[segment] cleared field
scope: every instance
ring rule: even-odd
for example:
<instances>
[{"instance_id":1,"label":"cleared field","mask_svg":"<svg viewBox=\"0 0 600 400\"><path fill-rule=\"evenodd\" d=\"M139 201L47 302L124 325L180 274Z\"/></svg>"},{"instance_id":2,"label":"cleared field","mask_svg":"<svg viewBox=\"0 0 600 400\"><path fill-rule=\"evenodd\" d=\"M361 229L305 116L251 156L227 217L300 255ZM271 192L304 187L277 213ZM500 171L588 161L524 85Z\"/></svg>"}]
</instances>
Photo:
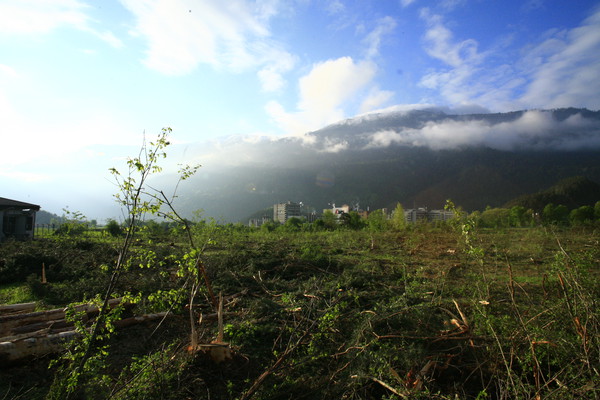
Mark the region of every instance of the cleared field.
<instances>
[{"instance_id":1,"label":"cleared field","mask_svg":"<svg viewBox=\"0 0 600 400\"><path fill-rule=\"evenodd\" d=\"M594 226L561 229L546 227L501 229L475 229L464 233L461 227L420 225L399 231L344 230L312 232L264 231L232 226L194 228L194 239L206 245L200 257L215 295L223 294L221 324L206 285L189 286L197 267L183 236L141 237L132 250L130 263L121 276L114 295L135 294L135 314L170 311L174 317L117 331L95 348L104 353L84 375L73 394L74 398L256 398L336 398L377 399L400 398L505 398L597 398L600 394L600 326L599 311L600 235ZM6 303L36 300L40 307L62 306L102 294L118 251L118 240L75 239L3 244L0 248L0 277L14 282L0 286L0 298ZM49 369L45 369L52 356L0 370L0 397L9 398L51 398L57 387L49 389L55 377L69 376L69 357ZM42 261L46 268L48 284L39 284ZM194 319L195 337L190 339L190 316ZM215 346L223 351L215 358Z\"/></svg>"}]
</instances>

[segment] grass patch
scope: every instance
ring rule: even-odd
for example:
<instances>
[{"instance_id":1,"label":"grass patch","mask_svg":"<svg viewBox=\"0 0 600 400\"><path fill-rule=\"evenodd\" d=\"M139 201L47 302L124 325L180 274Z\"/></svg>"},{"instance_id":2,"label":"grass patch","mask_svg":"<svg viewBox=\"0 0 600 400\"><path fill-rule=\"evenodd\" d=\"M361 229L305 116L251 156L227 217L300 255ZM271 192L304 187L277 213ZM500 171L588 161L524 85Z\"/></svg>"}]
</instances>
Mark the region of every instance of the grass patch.
<instances>
[{"instance_id":1,"label":"grass patch","mask_svg":"<svg viewBox=\"0 0 600 400\"><path fill-rule=\"evenodd\" d=\"M0 304L14 304L32 302L39 300L36 296L34 296L29 287L25 283L21 284L14 283L10 284L0 285Z\"/></svg>"}]
</instances>

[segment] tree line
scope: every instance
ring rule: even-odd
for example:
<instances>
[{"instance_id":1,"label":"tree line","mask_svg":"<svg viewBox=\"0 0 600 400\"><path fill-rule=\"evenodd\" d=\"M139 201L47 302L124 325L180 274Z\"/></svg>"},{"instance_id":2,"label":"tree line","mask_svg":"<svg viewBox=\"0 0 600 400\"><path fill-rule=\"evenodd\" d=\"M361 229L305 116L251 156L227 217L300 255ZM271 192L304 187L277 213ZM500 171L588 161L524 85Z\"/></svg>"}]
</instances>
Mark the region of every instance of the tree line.
<instances>
[{"instance_id":1,"label":"tree line","mask_svg":"<svg viewBox=\"0 0 600 400\"><path fill-rule=\"evenodd\" d=\"M509 208L497 208L487 207L483 212L475 211L469 215L475 221L478 226L490 228L511 227L524 227L542 225L577 226L594 224L600 222L600 200L594 206L586 205L571 209L561 204L557 204L549 203L539 212L520 206L516 206Z\"/></svg>"},{"instance_id":2,"label":"tree line","mask_svg":"<svg viewBox=\"0 0 600 400\"><path fill-rule=\"evenodd\" d=\"M213 219L194 222L188 221L189 225L195 225L197 229L208 228L212 230L219 229L244 231L259 230L271 232L277 230L289 232L300 231L368 230L373 231L389 231L406 229L411 224L405 220L403 204L398 203L390 215L381 209L370 212L366 218L354 211L337 215L328 210L317 220L310 222L303 218L291 217L283 224L276 221L267 221L257 228L247 226L241 223L230 223L222 224ZM570 226L582 226L600 223L600 200L594 206L586 205L571 209L561 204L548 203L540 212L521 206L514 206L509 208L497 207L488 207L482 211L475 211L469 214L458 209L464 215L469 217L480 228L529 227L543 225ZM145 221L138 221L137 225L141 232L154 237L168 236L173 234L178 235L181 227L170 221L158 221L150 219ZM70 218L61 223L55 233L70 236L84 233L92 225L78 215L79 218ZM106 233L115 237L120 236L124 232L123 227L127 224L110 219L103 228ZM428 223L439 224L440 220Z\"/></svg>"}]
</instances>

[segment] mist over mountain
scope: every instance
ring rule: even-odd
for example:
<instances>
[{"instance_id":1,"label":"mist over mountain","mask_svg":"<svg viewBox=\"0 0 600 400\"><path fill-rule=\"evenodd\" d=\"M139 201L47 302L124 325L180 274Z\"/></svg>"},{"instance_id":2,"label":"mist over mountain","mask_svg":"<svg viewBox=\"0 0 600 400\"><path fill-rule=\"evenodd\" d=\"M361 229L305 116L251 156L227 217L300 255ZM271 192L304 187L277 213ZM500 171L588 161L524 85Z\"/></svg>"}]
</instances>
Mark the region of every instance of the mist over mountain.
<instances>
[{"instance_id":1,"label":"mist over mountain","mask_svg":"<svg viewBox=\"0 0 600 400\"><path fill-rule=\"evenodd\" d=\"M545 189L562 179L578 175L600 183L600 112L581 109L534 110L491 114L450 114L441 109L430 108L417 110L389 110L348 119L299 137L255 137L237 138L188 146L186 153L195 155L203 165L198 174L182 187L177 205L187 213L203 208L205 215L228 221L240 221L256 211L286 200L299 201L320 211L330 203L359 203L362 208L392 207L398 200L406 206L442 207L448 197L468 210L482 209L488 206L499 206L516 197Z\"/></svg>"},{"instance_id":2,"label":"mist over mountain","mask_svg":"<svg viewBox=\"0 0 600 400\"><path fill-rule=\"evenodd\" d=\"M582 109L571 108L548 111L533 110L491 114L447 114L440 109L431 108L422 110L394 111L370 114L360 117L349 119L308 134L306 139L331 151L342 149L363 149L388 147L392 144L431 148L435 150L446 149L460 149L470 147L486 147L498 150L576 150L590 147L600 147L600 136L599 131L600 113Z\"/></svg>"}]
</instances>

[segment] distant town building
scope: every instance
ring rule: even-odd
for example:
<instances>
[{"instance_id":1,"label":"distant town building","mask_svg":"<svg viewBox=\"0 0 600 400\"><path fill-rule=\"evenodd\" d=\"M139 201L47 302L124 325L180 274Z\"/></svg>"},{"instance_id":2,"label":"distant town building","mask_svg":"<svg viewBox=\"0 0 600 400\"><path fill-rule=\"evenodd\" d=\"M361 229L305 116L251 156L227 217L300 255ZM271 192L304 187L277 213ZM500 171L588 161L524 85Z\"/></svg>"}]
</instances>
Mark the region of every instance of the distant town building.
<instances>
[{"instance_id":1,"label":"distant town building","mask_svg":"<svg viewBox=\"0 0 600 400\"><path fill-rule=\"evenodd\" d=\"M300 218L302 217L301 212L301 204L289 201L285 203L274 204L273 209L273 220L284 224L288 219L293 217Z\"/></svg>"},{"instance_id":2,"label":"distant town building","mask_svg":"<svg viewBox=\"0 0 600 400\"><path fill-rule=\"evenodd\" d=\"M318 218L319 220L319 215L314 211L306 213L302 216L302 217L306 219L306 222L310 223L315 222Z\"/></svg>"},{"instance_id":3,"label":"distant town building","mask_svg":"<svg viewBox=\"0 0 600 400\"><path fill-rule=\"evenodd\" d=\"M266 216L264 216L260 218L254 218L249 220L248 225L251 227L259 227L266 223L271 222L272 220L272 218L265 215Z\"/></svg>"},{"instance_id":4,"label":"distant town building","mask_svg":"<svg viewBox=\"0 0 600 400\"><path fill-rule=\"evenodd\" d=\"M369 210L359 210L357 212L361 218L362 219L368 219L370 212Z\"/></svg>"},{"instance_id":5,"label":"distant town building","mask_svg":"<svg viewBox=\"0 0 600 400\"><path fill-rule=\"evenodd\" d=\"M440 209L442 210L430 210L428 214L428 217L430 221L444 221L452 219L455 216L453 211L446 210Z\"/></svg>"},{"instance_id":6,"label":"distant town building","mask_svg":"<svg viewBox=\"0 0 600 400\"><path fill-rule=\"evenodd\" d=\"M418 208L414 209L409 209L404 211L406 222L413 223L421 222L426 221L445 221L454 218L454 214L452 211L444 210L429 210L426 208Z\"/></svg>"},{"instance_id":7,"label":"distant town building","mask_svg":"<svg viewBox=\"0 0 600 400\"><path fill-rule=\"evenodd\" d=\"M40 209L39 205L27 203L0 197L0 241L10 238L21 239L33 239L34 235L36 212Z\"/></svg>"},{"instance_id":8,"label":"distant town building","mask_svg":"<svg viewBox=\"0 0 600 400\"><path fill-rule=\"evenodd\" d=\"M322 210L324 213L328 211L332 212L335 215L339 218L340 218L342 214L348 213L351 211L351 207L349 205L345 204L340 207L336 207L334 202L331 208Z\"/></svg>"}]
</instances>

